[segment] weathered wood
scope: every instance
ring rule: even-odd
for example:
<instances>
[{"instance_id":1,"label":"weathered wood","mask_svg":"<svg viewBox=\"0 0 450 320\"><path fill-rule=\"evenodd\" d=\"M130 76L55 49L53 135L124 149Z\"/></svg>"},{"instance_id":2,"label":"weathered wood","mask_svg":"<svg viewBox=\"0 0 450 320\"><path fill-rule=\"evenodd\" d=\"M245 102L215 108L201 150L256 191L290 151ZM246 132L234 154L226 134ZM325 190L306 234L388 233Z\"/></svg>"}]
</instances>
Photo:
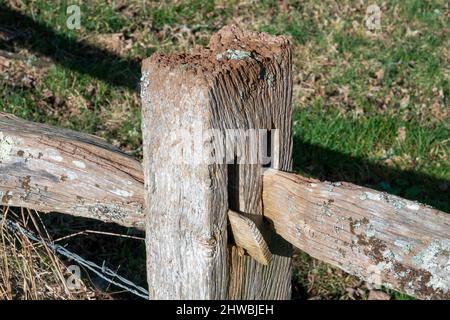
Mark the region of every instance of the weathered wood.
<instances>
[{"instance_id":1,"label":"weathered wood","mask_svg":"<svg viewBox=\"0 0 450 320\"><path fill-rule=\"evenodd\" d=\"M340 268L369 282L389 287L423 299L450 299L450 215L412 201L349 183L329 183L303 177L294 174L270 170L264 176L263 197L264 215L272 221L277 232L285 239L310 255Z\"/></svg>"},{"instance_id":2,"label":"weathered wood","mask_svg":"<svg viewBox=\"0 0 450 320\"><path fill-rule=\"evenodd\" d=\"M228 216L232 231L234 242L253 258L257 261L267 266L273 256L270 251L264 238L255 222L241 214L228 210ZM245 255L243 251L241 255Z\"/></svg>"},{"instance_id":3,"label":"weathered wood","mask_svg":"<svg viewBox=\"0 0 450 320\"><path fill-rule=\"evenodd\" d=\"M292 76L291 71L291 53L288 41L283 37L272 37L268 35L241 31L232 26L224 28L212 37L208 48L191 54L166 55L156 54L144 61L142 70L143 136L146 215L147 219L147 249L148 279L151 297L157 299L190 298L211 299L290 299L291 267L291 245L272 233L266 239L273 255L269 264L264 266L232 245L227 253L227 212L229 208L237 212L255 216L262 221L261 191L262 187L261 164L242 162L231 164L214 161L221 156L221 138L197 137L195 132L217 130L226 136L231 129L236 129L236 139L243 141L247 129L278 129L278 138L272 141L272 167L289 171L292 163L291 110ZM200 152L184 140L194 135L193 145L200 142ZM238 148L249 149L242 143L237 143ZM212 163L206 163L205 159L214 158Z\"/></svg>"},{"instance_id":4,"label":"weathered wood","mask_svg":"<svg viewBox=\"0 0 450 320\"><path fill-rule=\"evenodd\" d=\"M292 174L269 169L263 179L263 197L264 215L272 221L277 232L287 240L315 257L356 275L367 281L385 285L420 298L449 298L450 268L450 219L448 214L398 197L346 183L326 183ZM103 141L92 136L25 121L0 112L0 197L4 205L29 207L42 211L56 211L142 228L144 218L141 212L142 202L142 171L139 163ZM251 255L264 264L264 258L258 259L257 255L267 256L261 237L252 238L255 229L243 233L232 226L239 226L242 219L254 222L240 213L231 213L230 220L236 243L250 252L255 240L260 244ZM238 190L245 192L244 186L238 189L228 171L227 177L231 179L228 191ZM233 246L231 250L238 256L242 256L242 250ZM234 259L234 269L239 271L242 266ZM236 206L236 199L231 196L229 206ZM236 175L236 165L227 168ZM235 272L241 276L234 278L242 279L246 274ZM252 214L252 219L260 217ZM258 225L264 226L260 219Z\"/></svg>"},{"instance_id":5,"label":"weathered wood","mask_svg":"<svg viewBox=\"0 0 450 320\"><path fill-rule=\"evenodd\" d=\"M144 220L142 207L143 201L143 174L141 164L99 138L89 135L26 121L4 113L0 113L0 203L4 205L26 207L45 212L51 211L116 223L121 225L143 229Z\"/></svg>"}]
</instances>

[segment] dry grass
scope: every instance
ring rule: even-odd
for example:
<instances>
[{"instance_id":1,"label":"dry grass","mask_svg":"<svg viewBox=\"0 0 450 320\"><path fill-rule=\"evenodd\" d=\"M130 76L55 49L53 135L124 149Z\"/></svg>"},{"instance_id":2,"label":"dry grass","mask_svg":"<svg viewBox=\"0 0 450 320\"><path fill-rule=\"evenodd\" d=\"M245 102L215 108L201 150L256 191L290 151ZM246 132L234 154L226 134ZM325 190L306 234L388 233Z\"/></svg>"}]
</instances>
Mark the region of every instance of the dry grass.
<instances>
[{"instance_id":1,"label":"dry grass","mask_svg":"<svg viewBox=\"0 0 450 320\"><path fill-rule=\"evenodd\" d=\"M448 191L450 171L448 122L449 116L449 1L391 0L379 2L382 12L382 30L374 34L368 32L364 26L366 10L370 2L357 0L215 1L190 0L161 2L151 1L74 1L82 4L82 30L71 31L66 28L66 2L0 0L52 30L48 32L38 32L25 22L15 21L0 33L0 110L31 120L53 124L101 136L136 157L141 159L140 105L137 90L140 60L155 52L188 51L197 45L206 45L211 34L227 23L235 23L244 28L288 36L292 40L294 56L294 130L296 143L294 162L296 171L318 178L349 181L419 201L449 212ZM86 289L85 295L67 292L62 281L65 268L60 260L41 246L34 245L19 236L2 231L0 278L0 298L29 299L50 299L91 298L96 290ZM295 257L294 288L295 298L348 299L366 299L371 291L357 279L299 252ZM77 236L71 245L73 250L101 263L106 259L136 282L145 283L145 250L142 243L122 240L116 242L107 237ZM81 222L59 223L60 216L46 223L52 236L57 238L88 229L98 230L98 226ZM372 170L374 165L397 169L399 174L390 174L390 170ZM31 222L26 212L15 217L23 224ZM19 46L7 37L29 39ZM7 16L0 10L0 27L8 20ZM94 48L104 49L112 55L101 56ZM76 41L91 43L90 52ZM447 180L439 184L431 182L433 177ZM425 182L420 173L431 177ZM393 293L393 298L406 298ZM402 172L409 169L412 174Z\"/></svg>"},{"instance_id":2,"label":"dry grass","mask_svg":"<svg viewBox=\"0 0 450 320\"><path fill-rule=\"evenodd\" d=\"M70 275L65 264L47 247L43 245L31 242L27 237L18 232L14 232L8 229L6 223L6 219L1 219L0 232L0 299L5 300L31 300L56 299L61 300L96 299L97 293L87 286L82 281L80 288L74 291L69 289L66 281ZM29 210L25 209L21 209L19 213L11 211L8 207L3 207L0 212L3 216L18 222L21 226L35 230L39 230L43 229L43 225L39 222L38 213L33 213ZM40 231L40 237L45 238Z\"/></svg>"}]
</instances>

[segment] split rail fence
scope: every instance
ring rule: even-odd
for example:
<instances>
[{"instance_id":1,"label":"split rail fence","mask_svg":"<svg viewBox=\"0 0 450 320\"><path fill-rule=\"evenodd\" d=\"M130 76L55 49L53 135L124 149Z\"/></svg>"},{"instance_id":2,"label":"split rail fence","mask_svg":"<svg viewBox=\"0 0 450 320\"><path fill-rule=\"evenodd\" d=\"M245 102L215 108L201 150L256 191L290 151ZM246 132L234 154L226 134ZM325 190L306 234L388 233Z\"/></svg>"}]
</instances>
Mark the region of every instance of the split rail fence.
<instances>
[{"instance_id":1,"label":"split rail fence","mask_svg":"<svg viewBox=\"0 0 450 320\"><path fill-rule=\"evenodd\" d=\"M155 54L143 62L141 84L144 165L97 137L23 120L0 112L0 197L2 205L26 207L45 212L57 212L109 222L146 231L147 275L150 299L289 299L291 295L291 274L292 244L315 257L369 282L385 286L422 299L450 299L450 215L419 203L353 184L324 182L291 173L293 140L291 124L292 68L290 44L286 38L242 31L231 25L214 34L208 47L189 54ZM267 130L270 164L240 162L237 157L233 163L180 161L186 154L185 138L200 128L216 132L233 131L241 143L250 129ZM201 142L209 145L213 158L222 147L216 137Z\"/></svg>"}]
</instances>

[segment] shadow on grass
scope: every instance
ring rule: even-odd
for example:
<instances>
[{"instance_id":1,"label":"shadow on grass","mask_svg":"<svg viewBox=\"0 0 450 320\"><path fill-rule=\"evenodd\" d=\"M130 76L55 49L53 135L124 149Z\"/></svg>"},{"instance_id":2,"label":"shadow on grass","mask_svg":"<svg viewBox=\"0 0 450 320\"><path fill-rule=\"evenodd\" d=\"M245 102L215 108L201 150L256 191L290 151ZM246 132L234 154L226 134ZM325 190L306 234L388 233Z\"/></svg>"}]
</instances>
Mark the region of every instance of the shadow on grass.
<instances>
[{"instance_id":1,"label":"shadow on grass","mask_svg":"<svg viewBox=\"0 0 450 320\"><path fill-rule=\"evenodd\" d=\"M373 163L360 157L351 156L306 142L298 136L294 136L294 169L302 173L322 180L335 181L345 181L366 186L427 204L449 213L448 191L442 191L441 185L448 184L448 181L412 171L404 171ZM75 71L89 75L115 86L137 90L140 72L140 62L132 59L124 59L107 51L58 33L42 23L36 22L31 18L0 3L0 28L22 31L11 43L49 57L56 63ZM107 260L111 268L121 265L121 270L134 281L145 286L145 248L143 242L124 238L90 234L67 239L64 243L71 250L99 264ZM54 238L57 238L88 229L128 234L129 230L116 226L80 218L74 218L63 215L50 215L45 217L45 222ZM106 291L105 284L99 279L93 279L93 282L99 281L96 285ZM0 42L0 48L7 45Z\"/></svg>"},{"instance_id":2,"label":"shadow on grass","mask_svg":"<svg viewBox=\"0 0 450 320\"><path fill-rule=\"evenodd\" d=\"M10 30L18 34L10 43L16 46L28 49L32 51L51 58L54 62L67 68L81 73L86 74L116 86L123 87L133 90L137 90L140 73L140 61L131 59L125 59L106 50L98 48L83 41L79 41L68 36L57 32L44 24L36 21L28 16L10 8L4 4L0 3L0 29ZM6 47L7 43L0 41L0 49Z\"/></svg>"},{"instance_id":3,"label":"shadow on grass","mask_svg":"<svg viewBox=\"0 0 450 320\"><path fill-rule=\"evenodd\" d=\"M294 136L294 170L301 173L317 179L331 181L342 181L349 182L381 191L400 196L407 199L417 201L434 207L437 209L450 213L449 202L449 191L441 189L447 188L450 183L448 180L440 179L424 174L409 170L404 171L384 165L377 164L360 157L350 156L343 153L326 148L303 141L300 136Z\"/></svg>"},{"instance_id":4,"label":"shadow on grass","mask_svg":"<svg viewBox=\"0 0 450 320\"><path fill-rule=\"evenodd\" d=\"M296 136L295 141L294 162L296 170L319 179L346 181L367 186L431 205L443 211L449 211L448 196L448 191L439 188L449 182L412 171L401 171L397 169L372 163L362 158L350 156L305 142L300 137ZM116 86L123 87L133 90L137 90L140 72L140 61L122 58L112 53L81 41L76 40L68 36L56 32L44 24L35 21L30 17L0 3L0 28L19 31L20 36L14 39L12 43L17 46L24 47L49 57L56 63L68 68L94 77ZM0 48L5 45L0 42Z\"/></svg>"}]
</instances>

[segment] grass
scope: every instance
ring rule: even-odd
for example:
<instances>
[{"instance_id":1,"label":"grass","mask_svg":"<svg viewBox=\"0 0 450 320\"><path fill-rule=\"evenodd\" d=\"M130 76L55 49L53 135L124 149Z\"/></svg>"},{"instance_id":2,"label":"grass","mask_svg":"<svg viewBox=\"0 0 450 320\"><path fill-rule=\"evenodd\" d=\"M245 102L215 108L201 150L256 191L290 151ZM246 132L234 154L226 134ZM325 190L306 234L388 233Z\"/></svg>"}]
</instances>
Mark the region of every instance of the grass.
<instances>
[{"instance_id":1,"label":"grass","mask_svg":"<svg viewBox=\"0 0 450 320\"><path fill-rule=\"evenodd\" d=\"M303 110L297 110L294 115L294 135L296 139L294 161L297 171L323 179L339 181L350 181L411 199L419 200L448 212L449 208L446 178L450 177L450 168L448 164L448 127L444 122L428 127L421 126L417 121L406 121L396 116L387 116L380 114L375 114L368 117L347 115L331 110L324 112L324 105L318 104ZM401 132L406 132L405 136L401 136Z\"/></svg>"},{"instance_id":2,"label":"grass","mask_svg":"<svg viewBox=\"0 0 450 320\"><path fill-rule=\"evenodd\" d=\"M71 275L65 267L65 262L53 254L47 247L43 247L32 242L19 232L14 233L7 229L6 225L2 223L0 227L0 262L2 267L0 269L0 299L4 300L31 299L35 300L48 299L92 299L101 297L103 295L82 283L75 290L70 288L67 280ZM0 213L17 222L23 227L29 229L39 230L39 214L25 209L18 212L11 211L7 208L3 208Z\"/></svg>"},{"instance_id":3,"label":"grass","mask_svg":"<svg viewBox=\"0 0 450 320\"><path fill-rule=\"evenodd\" d=\"M206 1L191 0L159 3L151 1L69 1L81 5L81 30L69 30L65 25L67 1L14 1L0 0L0 30L7 30L14 35L12 41L0 41L0 52L14 53L15 59L0 57L0 110L34 121L45 122L98 135L137 157L141 157L140 104L137 92L140 61L154 52L187 51L198 45L206 45L211 34L227 23L236 23L250 29L289 36L293 44L294 82L294 134L295 142L294 165L298 172L323 179L350 181L426 203L448 212L450 170L449 145L450 42L448 0L378 1L382 12L381 31L369 32L365 26L365 14L368 3L360 1ZM294 280L295 296L302 298L358 299L367 297L367 288L356 279L298 252ZM134 268L142 262L141 258L127 257L133 249L105 246L113 251L115 262L129 261ZM406 299L403 295L388 291L396 299ZM67 221L61 223L68 227L67 234L73 231ZM94 246L102 238L95 238L90 245Z\"/></svg>"}]
</instances>

